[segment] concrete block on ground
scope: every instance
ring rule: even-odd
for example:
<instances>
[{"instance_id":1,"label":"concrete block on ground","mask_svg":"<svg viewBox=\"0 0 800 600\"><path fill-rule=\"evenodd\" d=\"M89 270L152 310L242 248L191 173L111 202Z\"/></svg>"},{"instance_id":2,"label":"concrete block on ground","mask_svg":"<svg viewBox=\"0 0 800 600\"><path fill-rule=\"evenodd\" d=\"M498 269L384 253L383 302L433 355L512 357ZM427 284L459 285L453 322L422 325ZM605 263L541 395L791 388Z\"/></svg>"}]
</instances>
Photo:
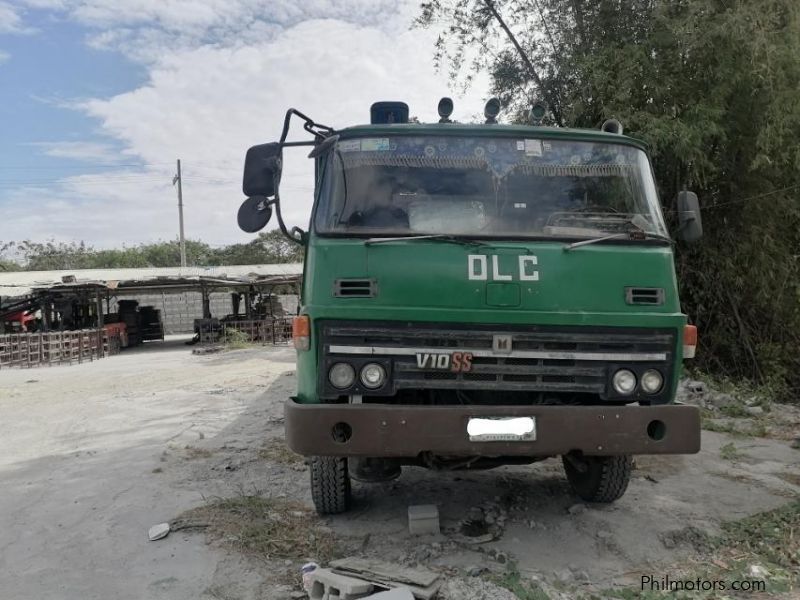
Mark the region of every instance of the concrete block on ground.
<instances>
[{"instance_id":1,"label":"concrete block on ground","mask_svg":"<svg viewBox=\"0 0 800 600\"><path fill-rule=\"evenodd\" d=\"M362 580L334 573L330 570L317 568L310 573L310 600L356 600L367 597L373 592L374 588L373 584Z\"/></svg>"},{"instance_id":2,"label":"concrete block on ground","mask_svg":"<svg viewBox=\"0 0 800 600\"><path fill-rule=\"evenodd\" d=\"M409 532L413 535L440 534L440 529L438 507L435 505L412 505L408 509Z\"/></svg>"}]
</instances>

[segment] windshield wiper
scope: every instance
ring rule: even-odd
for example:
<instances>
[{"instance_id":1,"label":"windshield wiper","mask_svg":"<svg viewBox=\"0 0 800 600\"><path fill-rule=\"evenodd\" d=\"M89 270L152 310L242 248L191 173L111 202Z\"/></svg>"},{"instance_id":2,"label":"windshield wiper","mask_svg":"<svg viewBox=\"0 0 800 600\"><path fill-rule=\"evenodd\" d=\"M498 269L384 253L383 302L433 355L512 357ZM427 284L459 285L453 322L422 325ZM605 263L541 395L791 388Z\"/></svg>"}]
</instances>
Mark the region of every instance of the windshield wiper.
<instances>
[{"instance_id":1,"label":"windshield wiper","mask_svg":"<svg viewBox=\"0 0 800 600\"><path fill-rule=\"evenodd\" d=\"M430 235L422 235L378 238L370 238L365 241L365 245L369 245L402 241L427 240L442 241L467 245L479 246L486 245L485 242L460 236L449 234L434 234Z\"/></svg>"},{"instance_id":2,"label":"windshield wiper","mask_svg":"<svg viewBox=\"0 0 800 600\"><path fill-rule=\"evenodd\" d=\"M628 239L642 241L648 239L658 239L672 243L671 238L658 234L648 233L645 228L650 223L638 213L629 217L626 221L632 228L624 232L617 233L567 244L564 248L565 253L576 248L593 244L599 242L627 237Z\"/></svg>"},{"instance_id":3,"label":"windshield wiper","mask_svg":"<svg viewBox=\"0 0 800 600\"><path fill-rule=\"evenodd\" d=\"M666 241L672 243L671 238L662 235L649 233L638 229L637 229L580 241L568 244L564 246L564 251L567 252L579 247L590 245L599 242L616 239L627 238L631 240L637 240L656 239Z\"/></svg>"}]
</instances>

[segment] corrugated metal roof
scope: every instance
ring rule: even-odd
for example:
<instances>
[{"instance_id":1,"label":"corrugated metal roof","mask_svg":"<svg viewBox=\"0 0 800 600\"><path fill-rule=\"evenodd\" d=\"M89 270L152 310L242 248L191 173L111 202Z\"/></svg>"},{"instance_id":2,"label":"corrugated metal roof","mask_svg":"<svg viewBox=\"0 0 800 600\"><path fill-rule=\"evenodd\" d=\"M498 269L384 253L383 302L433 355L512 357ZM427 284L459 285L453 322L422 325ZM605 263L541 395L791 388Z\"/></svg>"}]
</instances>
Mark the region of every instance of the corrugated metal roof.
<instances>
[{"instance_id":1,"label":"corrugated metal roof","mask_svg":"<svg viewBox=\"0 0 800 600\"><path fill-rule=\"evenodd\" d=\"M208 278L231 279L248 277L259 278L273 276L301 276L303 267L301 263L283 263L285 264L220 266L212 267L194 267L136 268L41 271L0 272L0 296L16 296L28 294L34 288L46 287L61 284L64 276L74 276L76 282L103 282L144 281L162 279L193 279Z\"/></svg>"}]
</instances>

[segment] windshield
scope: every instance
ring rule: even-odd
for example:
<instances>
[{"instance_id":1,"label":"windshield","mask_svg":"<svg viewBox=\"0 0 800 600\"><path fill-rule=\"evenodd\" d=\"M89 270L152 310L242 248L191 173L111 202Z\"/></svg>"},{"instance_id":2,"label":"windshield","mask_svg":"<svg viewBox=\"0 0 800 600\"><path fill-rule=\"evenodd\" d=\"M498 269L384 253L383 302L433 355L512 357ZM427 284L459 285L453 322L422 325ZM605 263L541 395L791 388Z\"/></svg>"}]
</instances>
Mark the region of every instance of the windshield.
<instances>
[{"instance_id":1,"label":"windshield","mask_svg":"<svg viewBox=\"0 0 800 600\"><path fill-rule=\"evenodd\" d=\"M667 236L658 204L650 165L643 150L620 144L505 137L392 136L340 140L329 155L315 221L317 232L374 236L396 236L445 234L480 237L517 237L588 238L642 230L654 236Z\"/></svg>"}]
</instances>

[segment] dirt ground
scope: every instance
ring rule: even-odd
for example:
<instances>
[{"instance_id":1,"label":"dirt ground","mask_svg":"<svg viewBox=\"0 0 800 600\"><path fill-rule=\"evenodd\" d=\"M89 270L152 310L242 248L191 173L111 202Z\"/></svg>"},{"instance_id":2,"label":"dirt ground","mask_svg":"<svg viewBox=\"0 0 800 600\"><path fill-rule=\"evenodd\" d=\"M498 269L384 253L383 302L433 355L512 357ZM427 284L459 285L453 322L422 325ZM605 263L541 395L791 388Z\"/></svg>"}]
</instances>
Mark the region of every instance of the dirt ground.
<instances>
[{"instance_id":1,"label":"dirt ground","mask_svg":"<svg viewBox=\"0 0 800 600\"><path fill-rule=\"evenodd\" d=\"M196 530L178 530L158 542L148 542L147 529L215 499L256 495L311 506L307 466L282 446L282 403L294 388L294 351L288 348L253 348L199 356L177 339L89 364L0 373L0 597L16 600L83 599L288 599L300 588L286 577L312 556L265 560L242 554ZM521 578L544 582L571 598L571 590L638 589L641 574L663 577L676 562L701 559L704 534L719 534L721 523L782 506L800 493L800 452L785 441L703 431L703 451L696 456L638 457L628 494L611 506L587 506L569 492L558 460L479 472L434 473L411 467L394 483L354 486L355 510L344 516L325 519L320 525L349 553L426 566L442 572L450 580L501 571L513 562ZM410 504L437 504L444 534L434 538L412 538L407 533L406 510ZM461 521L480 509L499 536L495 541L474 546L460 534Z\"/></svg>"}]
</instances>

